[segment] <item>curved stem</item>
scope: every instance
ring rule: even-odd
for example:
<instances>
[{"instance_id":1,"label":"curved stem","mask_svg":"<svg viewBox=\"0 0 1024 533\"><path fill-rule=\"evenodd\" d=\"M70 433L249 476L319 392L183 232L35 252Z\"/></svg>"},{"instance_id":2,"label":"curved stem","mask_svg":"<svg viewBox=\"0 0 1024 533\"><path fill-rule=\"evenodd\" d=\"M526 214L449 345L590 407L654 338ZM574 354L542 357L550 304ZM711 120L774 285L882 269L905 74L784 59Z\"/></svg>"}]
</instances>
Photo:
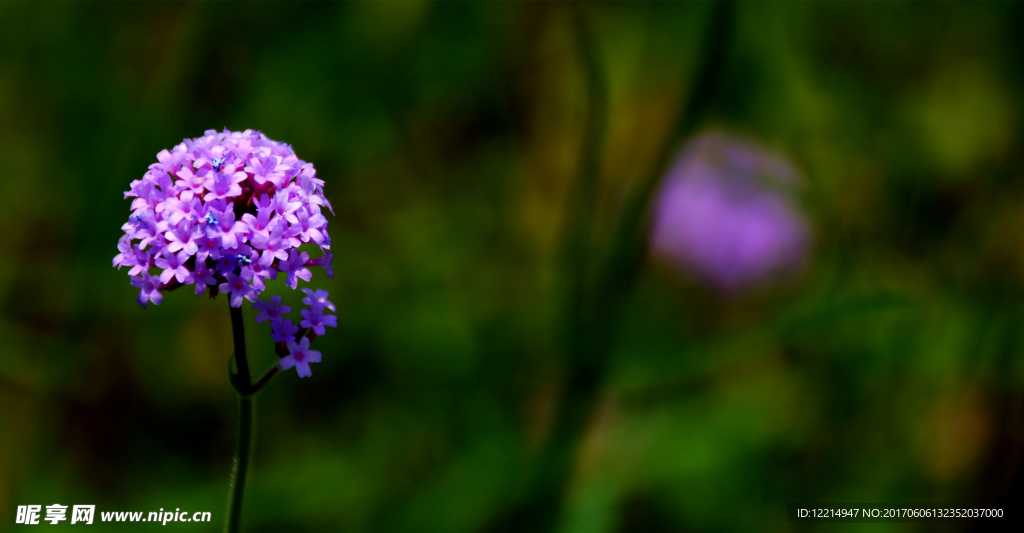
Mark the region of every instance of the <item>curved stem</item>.
<instances>
[{"instance_id":1,"label":"curved stem","mask_svg":"<svg viewBox=\"0 0 1024 533\"><path fill-rule=\"evenodd\" d=\"M225 533L238 533L240 529L243 502L248 470L250 461L253 438L254 421L253 408L254 398L242 396L240 400L240 413L238 446L234 460L233 468L229 487L228 516L225 526Z\"/></svg>"},{"instance_id":2,"label":"curved stem","mask_svg":"<svg viewBox=\"0 0 1024 533\"><path fill-rule=\"evenodd\" d=\"M274 364L252 387L253 394L258 391L269 382L270 379L274 376L280 371L280 367L278 364Z\"/></svg>"}]
</instances>

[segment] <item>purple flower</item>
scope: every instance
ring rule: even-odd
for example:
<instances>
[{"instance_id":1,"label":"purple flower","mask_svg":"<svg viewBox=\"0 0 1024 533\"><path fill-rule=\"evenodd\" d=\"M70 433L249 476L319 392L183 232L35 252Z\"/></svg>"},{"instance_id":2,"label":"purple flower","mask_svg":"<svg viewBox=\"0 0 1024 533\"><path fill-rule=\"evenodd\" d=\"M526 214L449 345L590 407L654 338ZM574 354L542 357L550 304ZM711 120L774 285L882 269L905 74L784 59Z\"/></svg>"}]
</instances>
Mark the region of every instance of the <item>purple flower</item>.
<instances>
[{"instance_id":1,"label":"purple flower","mask_svg":"<svg viewBox=\"0 0 1024 533\"><path fill-rule=\"evenodd\" d=\"M332 257L332 253L326 253L325 255L319 258L313 259L307 261L306 266L323 266L327 273L328 278L333 278L333 270L331 266Z\"/></svg>"},{"instance_id":2,"label":"purple flower","mask_svg":"<svg viewBox=\"0 0 1024 533\"><path fill-rule=\"evenodd\" d=\"M157 153L158 163L149 166L151 169L160 171L162 173L171 173L184 162L186 154L184 150L178 148L177 147L173 153L165 149Z\"/></svg>"},{"instance_id":3,"label":"purple flower","mask_svg":"<svg viewBox=\"0 0 1024 533\"><path fill-rule=\"evenodd\" d=\"M181 251L175 254L168 248L164 248L160 257L156 257L154 262L156 267L164 269L160 276L160 282L165 284L169 282L171 278L177 279L179 283L186 283L192 273L185 267L184 263L188 259L188 255L185 251Z\"/></svg>"},{"instance_id":4,"label":"purple flower","mask_svg":"<svg viewBox=\"0 0 1024 533\"><path fill-rule=\"evenodd\" d=\"M308 306L312 306L316 303L332 311L336 311L335 305L326 299L329 295L328 291L318 289L314 292L313 290L306 288L300 289L308 295L302 299L302 303Z\"/></svg>"},{"instance_id":5,"label":"purple flower","mask_svg":"<svg viewBox=\"0 0 1024 533\"><path fill-rule=\"evenodd\" d=\"M253 271L254 276L253 280L253 284L261 293L265 288L265 280L269 279L272 280L276 279L279 272L274 266L263 266L258 261L251 263L250 267Z\"/></svg>"},{"instance_id":6,"label":"purple flower","mask_svg":"<svg viewBox=\"0 0 1024 533\"><path fill-rule=\"evenodd\" d=\"M278 342L293 342L295 339L295 334L299 331L299 327L293 324L291 320L280 317L275 319L271 319L270 323L272 332L271 335L272 339Z\"/></svg>"},{"instance_id":7,"label":"purple flower","mask_svg":"<svg viewBox=\"0 0 1024 533\"><path fill-rule=\"evenodd\" d=\"M269 205L270 201L267 194L263 194L262 197L254 202L257 208L257 216L247 213L242 215L241 220L246 223L253 234L258 233L265 233L274 215L274 211ZM273 220L279 220L277 217Z\"/></svg>"},{"instance_id":8,"label":"purple flower","mask_svg":"<svg viewBox=\"0 0 1024 533\"><path fill-rule=\"evenodd\" d=\"M219 285L219 291L230 295L230 305L233 307L241 307L242 299L255 300L255 291L250 282L253 275L251 270L244 267L238 275L232 272L225 274L226 282Z\"/></svg>"},{"instance_id":9,"label":"purple flower","mask_svg":"<svg viewBox=\"0 0 1024 533\"><path fill-rule=\"evenodd\" d=\"M193 278L196 285L196 289L195 293L198 295L203 293L208 286L216 286L218 285L214 270L208 270L205 259L197 259L195 269L193 272Z\"/></svg>"},{"instance_id":10,"label":"purple flower","mask_svg":"<svg viewBox=\"0 0 1024 533\"><path fill-rule=\"evenodd\" d=\"M120 253L113 259L113 265L120 269L121 266L131 266L129 273L130 276L135 276L142 272L148 272L148 269L153 266L152 256L146 252L140 249L139 244L132 245L129 237L126 235L120 239L118 246Z\"/></svg>"},{"instance_id":11,"label":"purple flower","mask_svg":"<svg viewBox=\"0 0 1024 533\"><path fill-rule=\"evenodd\" d=\"M270 303L256 298L266 289L265 279L275 279L279 272L286 273L286 285L295 290L299 279L311 281L309 266L324 266L331 277L330 239L321 206L330 207L313 165L299 159L290 145L272 140L257 131L207 130L202 137L188 139L168 150L162 150L140 179L133 180L123 197L130 200L130 216L117 243L117 254L111 263L117 268L128 267L131 284L140 290L138 301L143 306L163 300L160 291L194 283L196 295L215 287L228 298L231 306L240 307L244 299L256 302L257 322L271 321L272 339L294 343L299 327L283 316L292 309L281 304L281 296L272 296ZM306 320L319 332L337 323L334 315L322 316L325 305L334 308L326 299L326 292L307 293L312 299ZM325 255L315 260L297 249L305 243L318 246ZM163 270L157 278L148 271L154 266Z\"/></svg>"},{"instance_id":12,"label":"purple flower","mask_svg":"<svg viewBox=\"0 0 1024 533\"><path fill-rule=\"evenodd\" d=\"M165 233L165 237L168 243L167 250L175 252L183 249L188 256L195 255L198 250L198 246L193 240L193 230L194 224L191 220L183 219L178 223L177 227Z\"/></svg>"},{"instance_id":13,"label":"purple flower","mask_svg":"<svg viewBox=\"0 0 1024 533\"><path fill-rule=\"evenodd\" d=\"M288 259L284 261L280 261L278 267L279 271L287 275L286 281L286 285L293 289L297 288L297 278L301 278L305 281L310 281L312 273L304 266L309 258L305 252L299 253L292 248Z\"/></svg>"},{"instance_id":14,"label":"purple flower","mask_svg":"<svg viewBox=\"0 0 1024 533\"><path fill-rule=\"evenodd\" d=\"M293 214L296 210L304 204L300 201L291 199L292 195L297 195L297 188L293 189L279 190L274 198L272 206L276 215L284 218L294 225L298 221Z\"/></svg>"},{"instance_id":15,"label":"purple flower","mask_svg":"<svg viewBox=\"0 0 1024 533\"><path fill-rule=\"evenodd\" d=\"M292 247L291 242L283 237L288 224L279 218L277 223L270 232L269 236L262 233L254 233L251 240L251 244L255 248L263 251L260 263L264 266L269 266L273 263L275 258L283 261L289 259L289 251Z\"/></svg>"},{"instance_id":16,"label":"purple flower","mask_svg":"<svg viewBox=\"0 0 1024 533\"><path fill-rule=\"evenodd\" d=\"M219 238L210 239L209 237L201 236L193 240L197 245L196 257L199 262L208 258L219 259L221 247L222 246Z\"/></svg>"},{"instance_id":17,"label":"purple flower","mask_svg":"<svg viewBox=\"0 0 1024 533\"><path fill-rule=\"evenodd\" d=\"M297 223L291 227L296 228L296 233L302 236L302 242L308 242L311 240L319 245L323 244L325 237L323 233L319 231L320 227L325 226L327 222L325 217L319 213L316 213L311 216L308 214L306 209L299 209L296 213Z\"/></svg>"},{"instance_id":18,"label":"purple flower","mask_svg":"<svg viewBox=\"0 0 1024 533\"><path fill-rule=\"evenodd\" d=\"M281 359L279 363L282 370L286 370L295 366L299 377L311 377L310 363L321 361L321 353L317 351L309 350L309 338L303 337L298 343L292 342L287 343L289 354Z\"/></svg>"},{"instance_id":19,"label":"purple flower","mask_svg":"<svg viewBox=\"0 0 1024 533\"><path fill-rule=\"evenodd\" d=\"M216 170L208 175L207 180L203 183L209 192L204 197L204 201L210 201L216 199L241 196L243 190L239 184L246 179L246 172L223 173Z\"/></svg>"},{"instance_id":20,"label":"purple flower","mask_svg":"<svg viewBox=\"0 0 1024 533\"><path fill-rule=\"evenodd\" d=\"M153 210L147 208L130 217L129 222L122 226L128 236L132 239L140 239L139 247L144 250L149 244L162 240L163 234L168 224L165 220L157 220L156 215Z\"/></svg>"},{"instance_id":21,"label":"purple flower","mask_svg":"<svg viewBox=\"0 0 1024 533\"><path fill-rule=\"evenodd\" d=\"M196 194L201 194L205 192L204 184L206 183L207 175L210 171L208 168L200 168L198 172L194 172L189 166L185 166L174 174L181 179L177 183L181 186Z\"/></svg>"},{"instance_id":22,"label":"purple flower","mask_svg":"<svg viewBox=\"0 0 1024 533\"><path fill-rule=\"evenodd\" d=\"M123 235L119 241L117 247L120 253L115 256L113 260L113 266L117 267L120 271L120 266L134 266L136 259L131 241L128 235Z\"/></svg>"},{"instance_id":23,"label":"purple flower","mask_svg":"<svg viewBox=\"0 0 1024 533\"><path fill-rule=\"evenodd\" d=\"M255 318L256 323L261 323L269 319L281 318L283 314L290 313L291 307L286 305L282 305L282 297L278 295L272 295L269 302L259 299L253 303L253 308L261 311Z\"/></svg>"},{"instance_id":24,"label":"purple flower","mask_svg":"<svg viewBox=\"0 0 1024 533\"><path fill-rule=\"evenodd\" d=\"M138 303L146 308L148 302L152 301L155 305L159 305L163 298L158 290L158 279L150 276L144 273L142 276L130 278L131 284L136 288L141 289L137 299Z\"/></svg>"},{"instance_id":25,"label":"purple flower","mask_svg":"<svg viewBox=\"0 0 1024 533\"><path fill-rule=\"evenodd\" d=\"M228 249L221 249L219 252L220 256L217 265L217 269L223 276L230 272L236 272L244 267L250 267L258 259L259 255L250 246L241 244L236 247Z\"/></svg>"},{"instance_id":26,"label":"purple flower","mask_svg":"<svg viewBox=\"0 0 1024 533\"><path fill-rule=\"evenodd\" d=\"M203 206L199 199L194 197L193 191L187 190L180 193L180 197L170 197L162 203L163 211L166 211L163 215L171 225L176 225L183 219L194 220L196 212Z\"/></svg>"},{"instance_id":27,"label":"purple flower","mask_svg":"<svg viewBox=\"0 0 1024 533\"><path fill-rule=\"evenodd\" d=\"M257 156L250 159L250 165L245 167L245 171L253 174L256 182L261 185L269 180L276 185L284 175L283 171L287 170L289 167L279 163L279 157L272 155L264 157Z\"/></svg>"},{"instance_id":28,"label":"purple flower","mask_svg":"<svg viewBox=\"0 0 1024 533\"><path fill-rule=\"evenodd\" d=\"M208 211L203 220L206 224L206 236L209 238L219 238L224 248L234 248L240 243L238 236L242 237L241 242L244 242L248 231L248 226L244 223L240 221L235 221L235 216L233 204L228 204L222 211L218 211L212 208Z\"/></svg>"},{"instance_id":29,"label":"purple flower","mask_svg":"<svg viewBox=\"0 0 1024 533\"><path fill-rule=\"evenodd\" d=\"M652 234L650 243L653 254L681 267L722 290L729 292L748 286L774 272L793 270L801 264L805 255L808 237L807 222L781 190L795 182L795 172L783 161L773 158L755 146L741 143L720 134L708 134L693 141L683 152L665 179L655 201Z\"/></svg>"},{"instance_id":30,"label":"purple flower","mask_svg":"<svg viewBox=\"0 0 1024 533\"><path fill-rule=\"evenodd\" d=\"M304 328L311 328L318 335L323 335L326 333L325 326L337 327L336 319L336 315L324 315L324 306L319 303L314 302L308 310L304 309L300 310L300 315L304 318L300 322L300 326Z\"/></svg>"},{"instance_id":31,"label":"purple flower","mask_svg":"<svg viewBox=\"0 0 1024 533\"><path fill-rule=\"evenodd\" d=\"M154 209L168 198L168 194L164 189L159 186L162 180L154 176L148 172L141 181L133 182L132 190L125 195L137 197L131 204L131 210L136 213L149 209Z\"/></svg>"}]
</instances>

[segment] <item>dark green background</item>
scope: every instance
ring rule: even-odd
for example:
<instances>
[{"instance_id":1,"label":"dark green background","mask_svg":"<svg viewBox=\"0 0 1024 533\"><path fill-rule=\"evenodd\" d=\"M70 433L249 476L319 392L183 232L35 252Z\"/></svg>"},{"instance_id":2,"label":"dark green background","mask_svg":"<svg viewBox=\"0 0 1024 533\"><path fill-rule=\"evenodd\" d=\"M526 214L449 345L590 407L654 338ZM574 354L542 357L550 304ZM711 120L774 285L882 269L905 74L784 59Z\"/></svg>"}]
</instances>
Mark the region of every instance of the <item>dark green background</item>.
<instances>
[{"instance_id":1,"label":"dark green background","mask_svg":"<svg viewBox=\"0 0 1024 533\"><path fill-rule=\"evenodd\" d=\"M355 3L1 3L0 12L0 530L12 529L17 504L96 504L99 511L211 510L213 525L169 524L167 530L218 531L222 524L237 414L226 371L231 345L227 304L179 291L144 310L125 272L110 267L129 205L121 195L162 150L211 128L258 129L315 164L337 216L329 217L336 277L313 273L338 306L338 328L313 344L324 355L309 380L284 372L258 397L256 459L246 509L247 531L516 531L514 510L526 500L565 372L559 258L585 114L585 86L567 5L552 3L361 2ZM702 129L722 129L786 155L804 175L801 203L813 225L813 252L800 279L727 297L702 288L664 264L647 263L627 304L611 368L577 454L561 532L787 531L786 502L944 502L1003 507L1022 501L1020 465L1024 440L1024 191L1021 150L1024 9L1016 3L749 3L739 3L721 81ZM649 167L666 137L677 101L691 88L710 8L705 3L582 4L608 81L610 113L594 234L610 229L623 195ZM251 324L247 337L257 369L274 361L268 326ZM925 531L936 526L886 524L871 531ZM280 279L269 290L298 302Z\"/></svg>"}]
</instances>

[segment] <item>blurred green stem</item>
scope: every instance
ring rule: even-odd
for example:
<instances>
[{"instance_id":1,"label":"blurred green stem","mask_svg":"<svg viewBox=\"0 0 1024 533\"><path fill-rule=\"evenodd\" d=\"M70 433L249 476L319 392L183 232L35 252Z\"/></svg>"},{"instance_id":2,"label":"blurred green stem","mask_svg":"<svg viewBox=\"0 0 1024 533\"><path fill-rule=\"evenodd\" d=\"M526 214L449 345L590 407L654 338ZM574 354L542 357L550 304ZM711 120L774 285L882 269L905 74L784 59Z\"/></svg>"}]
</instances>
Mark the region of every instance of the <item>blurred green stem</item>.
<instances>
[{"instance_id":1,"label":"blurred green stem","mask_svg":"<svg viewBox=\"0 0 1024 533\"><path fill-rule=\"evenodd\" d=\"M595 287L597 292L594 299L594 307L603 311L603 315L595 326L595 330L612 336L626 297L632 289L636 276L640 272L647 246L648 230L648 210L653 196L662 178L668 171L682 142L693 133L705 118L721 77L728 45L733 33L735 1L727 0L714 3L706 32L702 58L689 91L685 91L679 104L674 128L662 146L649 173L626 199L624 206L613 231L612 243L603 261ZM610 338L598 345L607 346L612 342Z\"/></svg>"},{"instance_id":2,"label":"blurred green stem","mask_svg":"<svg viewBox=\"0 0 1024 533\"><path fill-rule=\"evenodd\" d=\"M568 327L566 343L569 361L572 368L588 373L593 366L592 351L588 342L591 329L591 315L593 239L592 223L600 180L601 153L607 125L608 96L604 73L597 56L590 28L579 4L572 4L573 25L576 45L581 58L587 90L587 110L575 194L571 195L567 230L566 251L566 277L568 281L566 312Z\"/></svg>"},{"instance_id":3,"label":"blurred green stem","mask_svg":"<svg viewBox=\"0 0 1024 533\"><path fill-rule=\"evenodd\" d=\"M607 118L607 88L587 22L579 4L572 4L574 30L588 89L588 107L576 193L571 198L567 231L565 271L568 283L566 344L568 373L549 443L541 460L541 486L534 510L540 514L540 530L554 530L558 527L571 483L573 459L582 441L607 371L607 364L615 345L619 322L628 296L641 269L646 246L647 212L653 193L670 164L680 142L701 123L714 93L731 36L734 5L732 1L722 1L712 6L702 57L691 86L680 103L675 128L660 151L650 173L628 198L618 218L607 253L595 259L592 222L600 179L601 145L604 140Z\"/></svg>"},{"instance_id":4,"label":"blurred green stem","mask_svg":"<svg viewBox=\"0 0 1024 533\"><path fill-rule=\"evenodd\" d=\"M252 446L254 421L253 406L254 399L252 395L255 391L251 381L246 349L244 324L241 308L229 307L235 352L234 358L238 373L229 375L231 382L238 392L240 400L240 412L238 442L229 486L228 515L225 524L225 533L239 533L243 503ZM274 374L269 373L261 383Z\"/></svg>"},{"instance_id":5,"label":"blurred green stem","mask_svg":"<svg viewBox=\"0 0 1024 533\"><path fill-rule=\"evenodd\" d=\"M540 460L538 486L533 499L525 504L525 512L533 515L538 523L532 529L551 532L557 528L569 485L573 455L584 429L591 402L590 385L599 381L600 366L594 358L590 343L593 252L593 219L600 182L601 153L606 131L608 98L605 77L599 61L589 25L581 5L570 3L575 45L580 56L587 91L586 114L578 172L568 207L562 267L566 282L564 310L567 321L564 339L568 366L567 382L561 396L552 434Z\"/></svg>"}]
</instances>

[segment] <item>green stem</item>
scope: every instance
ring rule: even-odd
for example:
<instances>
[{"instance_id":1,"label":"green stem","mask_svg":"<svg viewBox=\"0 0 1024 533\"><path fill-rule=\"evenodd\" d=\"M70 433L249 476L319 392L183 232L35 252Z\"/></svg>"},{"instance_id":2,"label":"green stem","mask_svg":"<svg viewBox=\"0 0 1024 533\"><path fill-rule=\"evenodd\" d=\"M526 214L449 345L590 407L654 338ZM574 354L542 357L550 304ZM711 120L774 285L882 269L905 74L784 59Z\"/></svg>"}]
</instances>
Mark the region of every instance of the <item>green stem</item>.
<instances>
[{"instance_id":1,"label":"green stem","mask_svg":"<svg viewBox=\"0 0 1024 533\"><path fill-rule=\"evenodd\" d=\"M225 533L238 533L240 528L242 509L249 465L251 458L251 453L254 431L254 417L253 410L254 398L242 396L240 400L240 414L238 443L229 487L228 516L225 526Z\"/></svg>"},{"instance_id":2,"label":"green stem","mask_svg":"<svg viewBox=\"0 0 1024 533\"><path fill-rule=\"evenodd\" d=\"M245 333L244 322L241 307L229 307L230 316L231 316L233 340L235 351L234 359L237 370L237 374L231 377L232 383L241 396L249 396L253 391L245 341Z\"/></svg>"},{"instance_id":3,"label":"green stem","mask_svg":"<svg viewBox=\"0 0 1024 533\"><path fill-rule=\"evenodd\" d=\"M245 342L244 322L241 308L229 307L230 312L235 353L234 358L238 373L228 375L239 396L240 408L238 443L229 486L227 517L225 528L225 533L238 533L240 529L243 501L251 455L254 422L253 407L254 399L251 395L255 392L251 379ZM274 374L268 373L267 379ZM262 379L261 384L266 382Z\"/></svg>"}]
</instances>

